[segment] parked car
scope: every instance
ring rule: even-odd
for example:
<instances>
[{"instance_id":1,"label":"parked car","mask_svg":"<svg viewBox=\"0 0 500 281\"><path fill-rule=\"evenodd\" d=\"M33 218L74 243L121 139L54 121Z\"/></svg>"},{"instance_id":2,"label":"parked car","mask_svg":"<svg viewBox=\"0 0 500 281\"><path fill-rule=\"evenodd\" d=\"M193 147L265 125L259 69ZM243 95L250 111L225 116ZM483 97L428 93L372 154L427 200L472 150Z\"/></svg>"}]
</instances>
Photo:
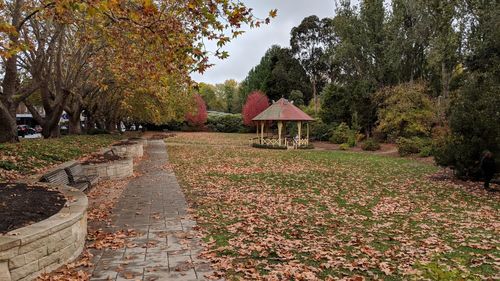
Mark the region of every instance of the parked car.
<instances>
[{"instance_id":1,"label":"parked car","mask_svg":"<svg viewBox=\"0 0 500 281\"><path fill-rule=\"evenodd\" d=\"M36 130L31 127L30 127L27 125L18 125L17 128L18 136L23 137L30 135L37 134Z\"/></svg>"},{"instance_id":2,"label":"parked car","mask_svg":"<svg viewBox=\"0 0 500 281\"><path fill-rule=\"evenodd\" d=\"M17 126L17 130L18 136L19 136L23 137L28 134L28 126L26 125L19 125Z\"/></svg>"}]
</instances>

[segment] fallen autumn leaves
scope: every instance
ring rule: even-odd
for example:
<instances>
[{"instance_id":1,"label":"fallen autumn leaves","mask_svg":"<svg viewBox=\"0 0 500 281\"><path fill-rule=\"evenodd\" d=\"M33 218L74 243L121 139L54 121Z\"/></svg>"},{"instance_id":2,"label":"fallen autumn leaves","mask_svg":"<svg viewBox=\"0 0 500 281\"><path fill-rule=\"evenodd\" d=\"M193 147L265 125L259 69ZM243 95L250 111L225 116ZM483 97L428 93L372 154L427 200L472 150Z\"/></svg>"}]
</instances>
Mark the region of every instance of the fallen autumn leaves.
<instances>
[{"instance_id":1,"label":"fallen autumn leaves","mask_svg":"<svg viewBox=\"0 0 500 281\"><path fill-rule=\"evenodd\" d=\"M112 210L123 190L126 186L129 179L124 180L119 180L101 182L90 191L87 195L89 199L88 220L89 227L86 246L82 255L74 262L64 266L57 270L49 274L44 274L36 280L41 281L82 281L89 280L91 276L89 273L94 265L92 262L93 255L87 249L116 249L126 247L126 238L138 235L134 230L119 230L115 232L105 232L97 227L111 224L111 218Z\"/></svg>"},{"instance_id":2,"label":"fallen autumn leaves","mask_svg":"<svg viewBox=\"0 0 500 281\"><path fill-rule=\"evenodd\" d=\"M205 133L185 133L166 140L174 170L180 179L208 245L204 256L214 262L217 276L245 280L351 280L382 279L405 280L411 279L450 280L492 280L500 277L500 255L498 238L500 233L499 194L488 194L479 190L471 191L450 181L433 181L428 177L439 169L431 165L413 160L356 153L313 151L282 151L262 150L241 146L249 136Z\"/></svg>"}]
</instances>

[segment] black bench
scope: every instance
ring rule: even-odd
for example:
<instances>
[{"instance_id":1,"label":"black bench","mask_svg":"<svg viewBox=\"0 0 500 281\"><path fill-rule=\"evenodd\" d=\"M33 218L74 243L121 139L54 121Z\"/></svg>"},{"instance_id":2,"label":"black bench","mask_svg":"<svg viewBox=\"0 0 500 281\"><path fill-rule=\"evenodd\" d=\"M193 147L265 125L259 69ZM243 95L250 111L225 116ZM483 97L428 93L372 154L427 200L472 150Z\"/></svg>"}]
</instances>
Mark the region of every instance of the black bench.
<instances>
[{"instance_id":1,"label":"black bench","mask_svg":"<svg viewBox=\"0 0 500 281\"><path fill-rule=\"evenodd\" d=\"M90 186L89 183L85 182L79 182L71 183L69 179L68 175L65 170L61 169L56 170L42 176L40 180L41 182L45 182L64 185L68 185L76 188L82 191L85 191Z\"/></svg>"},{"instance_id":2,"label":"black bench","mask_svg":"<svg viewBox=\"0 0 500 281\"><path fill-rule=\"evenodd\" d=\"M65 171L69 179L71 185L72 184L82 183L87 183L89 186L89 188L97 184L99 179L98 175L84 175L83 168L81 164L79 163L75 163L70 166L65 168Z\"/></svg>"}]
</instances>

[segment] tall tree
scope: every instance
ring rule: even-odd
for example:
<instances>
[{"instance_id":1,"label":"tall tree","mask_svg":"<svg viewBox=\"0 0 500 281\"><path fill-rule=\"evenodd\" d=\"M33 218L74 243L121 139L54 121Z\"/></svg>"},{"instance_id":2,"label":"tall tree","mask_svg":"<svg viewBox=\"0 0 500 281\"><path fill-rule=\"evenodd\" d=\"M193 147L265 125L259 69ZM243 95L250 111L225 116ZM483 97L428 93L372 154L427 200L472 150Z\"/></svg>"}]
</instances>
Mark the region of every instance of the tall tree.
<instances>
[{"instance_id":1,"label":"tall tree","mask_svg":"<svg viewBox=\"0 0 500 281\"><path fill-rule=\"evenodd\" d=\"M221 97L218 96L216 87L213 85L205 83L199 83L198 86L198 92L202 97L206 103L208 110L218 111L222 112L225 110L224 101Z\"/></svg>"},{"instance_id":2,"label":"tall tree","mask_svg":"<svg viewBox=\"0 0 500 281\"><path fill-rule=\"evenodd\" d=\"M233 79L229 79L231 80L226 80L223 85L225 102L226 104L226 111L229 113L236 113L236 104L235 104L237 96L238 88L238 83Z\"/></svg>"},{"instance_id":3,"label":"tall tree","mask_svg":"<svg viewBox=\"0 0 500 281\"><path fill-rule=\"evenodd\" d=\"M336 11L336 15L332 21L332 30L335 40L329 50L332 72L334 76L332 82L337 87L332 87L331 91L341 90L333 97L340 98L349 104L351 119L355 116L361 124L366 134L370 134L376 120L376 109L373 99L373 94L376 89L383 86L387 83L386 79L387 65L384 52L386 41L384 26L385 20L385 10L382 0L371 0L362 2L359 10L351 6L349 1L342 1ZM332 120L323 113L324 121ZM336 106L334 103L329 106ZM343 108L340 112L344 112Z\"/></svg>"},{"instance_id":4,"label":"tall tree","mask_svg":"<svg viewBox=\"0 0 500 281\"><path fill-rule=\"evenodd\" d=\"M260 64L253 68L245 79L241 84L243 101L249 93L255 90L259 90L263 92L272 100L277 100L282 97L288 98L290 94L293 90L298 90L302 92L306 103L311 100L312 90L309 79L305 71L297 59L293 57L290 49L284 48L274 45L266 53L261 60Z\"/></svg>"},{"instance_id":5,"label":"tall tree","mask_svg":"<svg viewBox=\"0 0 500 281\"><path fill-rule=\"evenodd\" d=\"M493 152L497 161L500 160L500 118L499 112L500 104L500 57L500 6L497 0L481 1L472 0L466 2L464 10L468 28L465 34L466 38L465 77L463 85L452 95L448 115L448 119L451 132L436 149L435 157L438 164L453 167L457 175L469 178L477 178L481 176L479 168L479 161L484 149Z\"/></svg>"},{"instance_id":6,"label":"tall tree","mask_svg":"<svg viewBox=\"0 0 500 281\"><path fill-rule=\"evenodd\" d=\"M422 1L400 0L392 0L392 12L391 16L388 20L386 29L388 42L386 45L389 55L387 59L391 75L387 81L391 84L395 84L407 82L411 82L415 80L427 80L428 75L428 71L426 51L429 47L430 36L431 32L429 15L425 11L425 6Z\"/></svg>"},{"instance_id":7,"label":"tall tree","mask_svg":"<svg viewBox=\"0 0 500 281\"><path fill-rule=\"evenodd\" d=\"M291 36L290 43L292 53L296 56L308 75L312 88L313 101L316 112L318 111L319 102L318 101L318 92L326 82L327 77L328 65L325 56L325 51L331 40L330 24L331 24L329 19L320 20L316 15L305 17L299 25L291 30Z\"/></svg>"}]
</instances>

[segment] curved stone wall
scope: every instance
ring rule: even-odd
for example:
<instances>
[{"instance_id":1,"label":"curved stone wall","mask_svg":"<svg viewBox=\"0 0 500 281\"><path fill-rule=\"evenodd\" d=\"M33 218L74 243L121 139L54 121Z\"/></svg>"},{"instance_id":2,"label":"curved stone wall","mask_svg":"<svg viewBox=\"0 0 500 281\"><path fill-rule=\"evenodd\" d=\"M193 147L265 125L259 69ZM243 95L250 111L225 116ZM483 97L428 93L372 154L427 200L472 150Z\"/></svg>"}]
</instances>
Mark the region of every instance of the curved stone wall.
<instances>
[{"instance_id":1,"label":"curved stone wall","mask_svg":"<svg viewBox=\"0 0 500 281\"><path fill-rule=\"evenodd\" d=\"M82 164L83 170L85 175L98 175L100 179L105 179L103 180L112 179L120 179L128 177L133 175L133 160L131 157L127 157L122 160L117 160L103 163L89 164Z\"/></svg>"},{"instance_id":2,"label":"curved stone wall","mask_svg":"<svg viewBox=\"0 0 500 281\"><path fill-rule=\"evenodd\" d=\"M129 156L127 157L139 158L143 156L143 145L140 143L134 141L134 144L126 145L115 145L111 146L111 150L117 155L124 157Z\"/></svg>"},{"instance_id":3,"label":"curved stone wall","mask_svg":"<svg viewBox=\"0 0 500 281\"><path fill-rule=\"evenodd\" d=\"M143 148L146 147L147 147L148 141L147 139L143 138L129 138L128 141L136 142L140 144L142 144Z\"/></svg>"},{"instance_id":4,"label":"curved stone wall","mask_svg":"<svg viewBox=\"0 0 500 281\"><path fill-rule=\"evenodd\" d=\"M25 227L14 230L4 235L0 235L0 280L4 281L33 280L41 274L45 272L50 272L65 264L70 262L77 258L83 250L87 233L87 214L88 200L85 194L73 188L67 186L49 185L50 187L55 188L62 192L68 200L65 206L56 214L44 220ZM36 185L48 185L41 183L36 183Z\"/></svg>"}]
</instances>

